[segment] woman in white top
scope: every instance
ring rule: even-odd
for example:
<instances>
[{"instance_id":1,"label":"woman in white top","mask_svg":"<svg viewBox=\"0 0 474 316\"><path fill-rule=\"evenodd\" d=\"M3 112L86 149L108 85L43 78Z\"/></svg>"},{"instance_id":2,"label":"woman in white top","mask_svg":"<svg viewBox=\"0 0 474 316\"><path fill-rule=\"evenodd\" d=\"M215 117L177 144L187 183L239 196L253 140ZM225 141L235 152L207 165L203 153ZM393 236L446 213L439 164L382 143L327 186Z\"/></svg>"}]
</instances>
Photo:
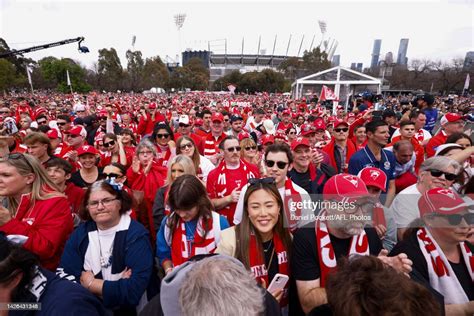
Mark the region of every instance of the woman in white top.
<instances>
[{"instance_id":1,"label":"woman in white top","mask_svg":"<svg viewBox=\"0 0 474 316\"><path fill-rule=\"evenodd\" d=\"M210 171L214 169L215 167L210 160L203 156L199 154L198 150L196 149L196 145L192 138L183 135L177 140L176 153L177 155L182 154L188 157L193 161L196 172L197 177L205 183L207 182L207 177Z\"/></svg>"}]
</instances>

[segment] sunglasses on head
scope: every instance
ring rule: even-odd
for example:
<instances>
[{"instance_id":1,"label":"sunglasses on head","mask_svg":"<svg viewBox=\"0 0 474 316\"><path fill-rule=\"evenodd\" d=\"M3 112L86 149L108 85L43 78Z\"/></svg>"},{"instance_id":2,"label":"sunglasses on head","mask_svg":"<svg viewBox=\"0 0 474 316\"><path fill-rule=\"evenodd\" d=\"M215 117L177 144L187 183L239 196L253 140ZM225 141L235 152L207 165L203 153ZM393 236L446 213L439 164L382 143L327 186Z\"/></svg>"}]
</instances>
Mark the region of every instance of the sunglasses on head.
<instances>
[{"instance_id":1,"label":"sunglasses on head","mask_svg":"<svg viewBox=\"0 0 474 316\"><path fill-rule=\"evenodd\" d=\"M171 134L156 134L156 138L168 138L170 135Z\"/></svg>"},{"instance_id":2,"label":"sunglasses on head","mask_svg":"<svg viewBox=\"0 0 474 316\"><path fill-rule=\"evenodd\" d=\"M252 150L256 150L257 148L257 146L247 146L249 147L245 147L246 152L247 151Z\"/></svg>"},{"instance_id":3,"label":"sunglasses on head","mask_svg":"<svg viewBox=\"0 0 474 316\"><path fill-rule=\"evenodd\" d=\"M456 226L460 224L463 218L469 226L474 224L474 213L468 213L466 214L452 214L448 215L440 214L433 214L433 216L445 218L451 226Z\"/></svg>"},{"instance_id":4,"label":"sunglasses on head","mask_svg":"<svg viewBox=\"0 0 474 316\"><path fill-rule=\"evenodd\" d=\"M115 141L112 140L112 141L105 143L104 141L103 146L106 148L108 148L115 145Z\"/></svg>"},{"instance_id":5,"label":"sunglasses on head","mask_svg":"<svg viewBox=\"0 0 474 316\"><path fill-rule=\"evenodd\" d=\"M241 147L240 146L236 146L234 147L230 147L226 149L228 152L237 152L241 150Z\"/></svg>"},{"instance_id":6,"label":"sunglasses on head","mask_svg":"<svg viewBox=\"0 0 474 316\"><path fill-rule=\"evenodd\" d=\"M268 177L264 178L260 178L262 179L256 178L251 178L248 180L248 184L251 186L259 184L272 184L274 185L276 183L274 178L272 177Z\"/></svg>"},{"instance_id":7,"label":"sunglasses on head","mask_svg":"<svg viewBox=\"0 0 474 316\"><path fill-rule=\"evenodd\" d=\"M441 177L444 174L446 180L450 181L454 181L458 176L455 174L450 173L441 171L436 169L430 169L429 171L431 175L432 176L437 178Z\"/></svg>"},{"instance_id":8,"label":"sunglasses on head","mask_svg":"<svg viewBox=\"0 0 474 316\"><path fill-rule=\"evenodd\" d=\"M271 168L276 164L279 169L284 169L288 164L288 162L278 161L269 160L265 160L265 164L270 168Z\"/></svg>"},{"instance_id":9,"label":"sunglasses on head","mask_svg":"<svg viewBox=\"0 0 474 316\"><path fill-rule=\"evenodd\" d=\"M339 133L340 132L346 132L350 129L348 128L335 128L334 131Z\"/></svg>"},{"instance_id":10,"label":"sunglasses on head","mask_svg":"<svg viewBox=\"0 0 474 316\"><path fill-rule=\"evenodd\" d=\"M180 150L184 150L188 148L192 148L194 146L190 143L186 143L188 144L183 144L179 146Z\"/></svg>"},{"instance_id":11,"label":"sunglasses on head","mask_svg":"<svg viewBox=\"0 0 474 316\"><path fill-rule=\"evenodd\" d=\"M34 170L32 166L28 160L24 155L25 154L19 153L13 153L8 155L8 159L10 159L17 160L22 159L26 162L28 166L32 171ZM6 160L7 159L3 158L2 161Z\"/></svg>"}]
</instances>

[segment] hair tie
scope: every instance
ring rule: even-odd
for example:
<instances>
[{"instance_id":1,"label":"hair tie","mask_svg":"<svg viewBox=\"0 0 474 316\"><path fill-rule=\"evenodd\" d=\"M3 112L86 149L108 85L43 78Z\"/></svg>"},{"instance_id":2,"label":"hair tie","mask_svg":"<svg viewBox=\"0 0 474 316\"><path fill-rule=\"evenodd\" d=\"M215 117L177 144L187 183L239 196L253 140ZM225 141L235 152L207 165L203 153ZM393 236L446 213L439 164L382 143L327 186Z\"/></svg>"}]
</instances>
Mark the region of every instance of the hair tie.
<instances>
[{"instance_id":1,"label":"hair tie","mask_svg":"<svg viewBox=\"0 0 474 316\"><path fill-rule=\"evenodd\" d=\"M105 181L106 182L117 192L121 192L123 188L123 183L120 182L116 182L116 178L114 177L107 177Z\"/></svg>"}]
</instances>

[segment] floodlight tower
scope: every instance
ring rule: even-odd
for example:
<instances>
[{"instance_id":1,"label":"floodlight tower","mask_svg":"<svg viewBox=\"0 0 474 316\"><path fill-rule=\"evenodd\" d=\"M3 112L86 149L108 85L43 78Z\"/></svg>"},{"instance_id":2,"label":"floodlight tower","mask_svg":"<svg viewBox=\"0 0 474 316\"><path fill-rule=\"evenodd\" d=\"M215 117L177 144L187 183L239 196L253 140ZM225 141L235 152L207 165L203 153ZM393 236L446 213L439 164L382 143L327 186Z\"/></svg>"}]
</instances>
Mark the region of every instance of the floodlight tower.
<instances>
[{"instance_id":1,"label":"floodlight tower","mask_svg":"<svg viewBox=\"0 0 474 316\"><path fill-rule=\"evenodd\" d=\"M175 15L174 16L174 20L178 31L179 47L179 56L181 57L182 53L181 50L181 33L180 31L183 26L186 16L186 14L184 13L180 13ZM182 58L178 59L181 60L181 59ZM182 61L181 64L182 66Z\"/></svg>"},{"instance_id":2,"label":"floodlight tower","mask_svg":"<svg viewBox=\"0 0 474 316\"><path fill-rule=\"evenodd\" d=\"M327 30L327 24L326 22L322 20L318 20L319 27L322 34L322 38L320 43L319 46L321 50L321 46L324 42L325 36L325 34ZM325 46L327 47L327 43Z\"/></svg>"}]
</instances>

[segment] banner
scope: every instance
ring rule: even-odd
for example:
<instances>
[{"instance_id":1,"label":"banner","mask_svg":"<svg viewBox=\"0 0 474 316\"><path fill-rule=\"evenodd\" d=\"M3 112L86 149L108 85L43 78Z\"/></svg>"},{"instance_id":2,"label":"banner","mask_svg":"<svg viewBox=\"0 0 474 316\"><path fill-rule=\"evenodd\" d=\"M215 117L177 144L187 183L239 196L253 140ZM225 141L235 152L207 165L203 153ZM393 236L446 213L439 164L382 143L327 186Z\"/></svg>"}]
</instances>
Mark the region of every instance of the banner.
<instances>
[{"instance_id":1,"label":"banner","mask_svg":"<svg viewBox=\"0 0 474 316\"><path fill-rule=\"evenodd\" d=\"M67 69L67 85L70 86L71 86L71 83L69 73Z\"/></svg>"},{"instance_id":2,"label":"banner","mask_svg":"<svg viewBox=\"0 0 474 316\"><path fill-rule=\"evenodd\" d=\"M334 101L338 101L338 99L337 97L332 90L327 87L328 86L323 85L322 88L319 100L320 102L328 100Z\"/></svg>"},{"instance_id":3,"label":"banner","mask_svg":"<svg viewBox=\"0 0 474 316\"><path fill-rule=\"evenodd\" d=\"M32 86L32 80L31 75L33 70L32 70L31 66L27 65L26 67L28 79L30 85Z\"/></svg>"},{"instance_id":4,"label":"banner","mask_svg":"<svg viewBox=\"0 0 474 316\"><path fill-rule=\"evenodd\" d=\"M466 78L464 86L464 90L468 90L470 85L470 77L469 72L466 76Z\"/></svg>"}]
</instances>

